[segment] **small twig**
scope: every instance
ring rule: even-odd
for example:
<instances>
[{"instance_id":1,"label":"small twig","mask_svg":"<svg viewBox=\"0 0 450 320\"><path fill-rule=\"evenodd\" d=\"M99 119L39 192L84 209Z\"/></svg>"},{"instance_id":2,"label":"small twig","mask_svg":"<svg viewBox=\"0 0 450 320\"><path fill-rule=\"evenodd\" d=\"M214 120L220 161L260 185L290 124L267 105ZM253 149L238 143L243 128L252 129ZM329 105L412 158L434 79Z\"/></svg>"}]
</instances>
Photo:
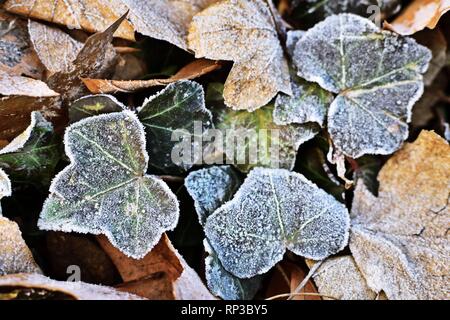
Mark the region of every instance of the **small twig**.
<instances>
[{"instance_id":1,"label":"small twig","mask_svg":"<svg viewBox=\"0 0 450 320\"><path fill-rule=\"evenodd\" d=\"M331 299L335 300L339 300L339 299L332 296L325 295L317 293L303 293L299 292L301 293L291 293L281 294L270 297L266 299L264 299L268 301L273 300L294 296L316 296Z\"/></svg>"},{"instance_id":2,"label":"small twig","mask_svg":"<svg viewBox=\"0 0 450 320\"><path fill-rule=\"evenodd\" d=\"M317 262L311 267L311 268L306 276L302 281L291 294L291 296L286 300L292 300L293 297L301 292L301 291L310 279L315 273L321 265L322 264L324 260L322 260Z\"/></svg>"}]
</instances>

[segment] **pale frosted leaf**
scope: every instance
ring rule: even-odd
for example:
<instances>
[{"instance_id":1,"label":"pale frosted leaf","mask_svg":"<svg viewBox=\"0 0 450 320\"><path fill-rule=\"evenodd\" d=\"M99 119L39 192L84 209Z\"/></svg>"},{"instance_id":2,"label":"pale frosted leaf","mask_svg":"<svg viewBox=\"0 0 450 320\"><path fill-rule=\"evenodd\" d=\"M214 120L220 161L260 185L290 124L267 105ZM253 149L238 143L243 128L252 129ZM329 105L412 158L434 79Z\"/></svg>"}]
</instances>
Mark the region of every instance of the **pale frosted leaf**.
<instances>
[{"instance_id":1,"label":"pale frosted leaf","mask_svg":"<svg viewBox=\"0 0 450 320\"><path fill-rule=\"evenodd\" d=\"M150 154L150 164L157 169L164 172L187 170L197 161L198 154L194 151L194 145L198 139L202 139L203 131L212 127L212 116L209 110L205 108L204 94L202 86L195 82L184 80L169 85L155 95L148 98L144 102L138 113L139 118L145 127L147 139L147 149ZM174 158L179 156L178 161Z\"/></svg>"},{"instance_id":2,"label":"pale frosted leaf","mask_svg":"<svg viewBox=\"0 0 450 320\"><path fill-rule=\"evenodd\" d=\"M11 196L12 192L11 182L5 172L0 168L0 201L3 197L7 197ZM2 215L2 211L1 204L0 202L0 217Z\"/></svg>"},{"instance_id":3,"label":"pale frosted leaf","mask_svg":"<svg viewBox=\"0 0 450 320\"><path fill-rule=\"evenodd\" d=\"M133 24L136 31L144 35L154 38L166 41L186 50L187 48L186 38L189 25L194 15L211 4L219 0L154 0L150 1L144 0L122 0L130 10L129 18Z\"/></svg>"},{"instance_id":4,"label":"pale frosted leaf","mask_svg":"<svg viewBox=\"0 0 450 320\"><path fill-rule=\"evenodd\" d=\"M324 0L306 0L305 2L309 3L313 6L315 13L321 12L327 16L342 13L352 13L367 17L377 14L376 18L382 18L387 16L391 16L399 11L401 7L401 0Z\"/></svg>"},{"instance_id":5,"label":"pale frosted leaf","mask_svg":"<svg viewBox=\"0 0 450 320\"><path fill-rule=\"evenodd\" d=\"M246 278L265 273L278 262L282 259L287 249L301 256L317 260L323 259L342 250L347 245L349 224L349 217L348 212L344 205L309 181L300 174L280 169L265 169L257 168L251 172L232 200L228 202L213 213L207 220L205 227L205 234L225 269L240 278Z\"/></svg>"},{"instance_id":6,"label":"pale frosted leaf","mask_svg":"<svg viewBox=\"0 0 450 320\"><path fill-rule=\"evenodd\" d=\"M374 300L378 295L368 287L364 278L357 266L352 256L343 256L325 260L313 276L314 283L316 284L320 294L342 300ZM315 263L309 260L307 265L311 266Z\"/></svg>"},{"instance_id":7,"label":"pale frosted leaf","mask_svg":"<svg viewBox=\"0 0 450 320\"><path fill-rule=\"evenodd\" d=\"M342 14L329 17L306 32L297 44L294 57L299 75L307 80L316 82L325 89L339 95L331 104L328 115L328 129L335 145L348 156L357 158L365 154L389 154L397 150L408 136L408 125L411 115L411 109L423 92L422 74L427 70L431 55L430 51L410 38L404 38L388 31L382 31L370 21L352 14Z\"/></svg>"},{"instance_id":8,"label":"pale frosted leaf","mask_svg":"<svg viewBox=\"0 0 450 320\"><path fill-rule=\"evenodd\" d=\"M13 180L41 183L45 184L49 183L54 173L54 170L60 158L60 142L58 138L54 133L52 124L45 119L40 112L35 111L31 113L31 123L26 130L12 141L6 146L0 150L0 167L7 171Z\"/></svg>"},{"instance_id":9,"label":"pale frosted leaf","mask_svg":"<svg viewBox=\"0 0 450 320\"><path fill-rule=\"evenodd\" d=\"M218 145L217 148L221 148L228 160L241 171L246 172L257 166L263 167L293 169L299 146L305 142L313 138L319 132L317 124L310 124L300 125L296 124L288 125L278 125L274 123L273 115L274 109L273 105L268 105L253 112L243 111L235 111L229 108L222 108L216 111L215 122L216 128L220 129L225 137L223 145Z\"/></svg>"},{"instance_id":10,"label":"pale frosted leaf","mask_svg":"<svg viewBox=\"0 0 450 320\"><path fill-rule=\"evenodd\" d=\"M195 208L201 225L204 225L207 217L223 204L232 198L232 197L243 181L231 166L215 166L207 168L191 172L185 179L185 185L188 192L195 202Z\"/></svg>"},{"instance_id":11,"label":"pale frosted leaf","mask_svg":"<svg viewBox=\"0 0 450 320\"><path fill-rule=\"evenodd\" d=\"M279 125L285 125L293 123L302 124L313 122L323 126L327 110L333 99L333 95L314 83L311 83L303 80L294 75L291 83L293 91L293 95L291 96L283 94L278 95L275 101L275 106L273 118L275 123Z\"/></svg>"},{"instance_id":12,"label":"pale frosted leaf","mask_svg":"<svg viewBox=\"0 0 450 320\"><path fill-rule=\"evenodd\" d=\"M379 173L380 188L378 197L373 196L361 183L357 185L352 208L352 225L350 241L350 248L357 264L371 289L377 292L384 291L389 299L448 299L448 283L450 251L448 230L450 226L449 196L450 188L450 147L446 141L433 132L422 131L415 143L408 144L388 161Z\"/></svg>"},{"instance_id":13,"label":"pale frosted leaf","mask_svg":"<svg viewBox=\"0 0 450 320\"><path fill-rule=\"evenodd\" d=\"M58 93L49 88L44 82L27 77L22 76L10 75L5 72L0 71L0 95L7 96L17 96L40 97L54 97L58 96Z\"/></svg>"},{"instance_id":14,"label":"pale frosted leaf","mask_svg":"<svg viewBox=\"0 0 450 320\"><path fill-rule=\"evenodd\" d=\"M120 112L126 110L127 108L113 96L104 94L97 95L91 95L85 96L75 101L70 105L69 110L69 120L71 124L85 118L92 116L108 113L116 112Z\"/></svg>"},{"instance_id":15,"label":"pale frosted leaf","mask_svg":"<svg viewBox=\"0 0 450 320\"><path fill-rule=\"evenodd\" d=\"M51 193L44 205L38 224L43 230L72 231L96 234L105 234L114 246L127 255L136 258L141 258L154 247L164 231L173 229L177 223L179 212L177 199L164 182L152 176L145 175L148 159L145 149L145 132L135 114L130 111L119 112L87 118L73 124L67 130L65 136L65 150L72 163L56 176L50 188Z\"/></svg>"},{"instance_id":16,"label":"pale frosted leaf","mask_svg":"<svg viewBox=\"0 0 450 320\"><path fill-rule=\"evenodd\" d=\"M43 63L50 74L57 72L69 72L73 62L82 48L83 44L58 28L30 20L28 21L28 30L32 44L41 62Z\"/></svg>"},{"instance_id":17,"label":"pale frosted leaf","mask_svg":"<svg viewBox=\"0 0 450 320\"><path fill-rule=\"evenodd\" d=\"M205 276L209 288L214 295L226 300L252 300L261 286L263 280L262 276L257 276L247 279L242 279L238 278L224 269L219 259L214 251L205 239L204 243L205 249L208 254L205 260Z\"/></svg>"},{"instance_id":18,"label":"pale frosted leaf","mask_svg":"<svg viewBox=\"0 0 450 320\"><path fill-rule=\"evenodd\" d=\"M0 276L17 273L42 273L41 270L34 260L34 259L30 250L23 239L18 225L14 222L0 216Z\"/></svg>"},{"instance_id":19,"label":"pale frosted leaf","mask_svg":"<svg viewBox=\"0 0 450 320\"><path fill-rule=\"evenodd\" d=\"M121 292L111 287L104 286L85 283L80 281L76 282L62 281L53 280L45 276L38 274L32 274L20 273L18 274L13 274L0 277L0 289L5 296L9 296L11 300L33 299L37 299L41 300L46 298L53 299L86 300L142 300L142 298L132 294Z\"/></svg>"},{"instance_id":20,"label":"pale frosted leaf","mask_svg":"<svg viewBox=\"0 0 450 320\"><path fill-rule=\"evenodd\" d=\"M287 52L291 58L294 56L294 52L296 44L305 33L305 31L299 30L290 30L292 31L288 31L286 35L286 48Z\"/></svg>"},{"instance_id":21,"label":"pale frosted leaf","mask_svg":"<svg viewBox=\"0 0 450 320\"><path fill-rule=\"evenodd\" d=\"M288 66L278 38L276 23L270 10L266 3L262 0L249 1L245 0L227 0L211 6L195 16L191 24L188 38L189 46L195 53L196 57L204 57L216 60L232 60L234 64L225 84L224 95L226 105L238 110L242 109L253 111L269 103L276 94L281 91L287 94L291 94Z\"/></svg>"},{"instance_id":22,"label":"pale frosted leaf","mask_svg":"<svg viewBox=\"0 0 450 320\"><path fill-rule=\"evenodd\" d=\"M72 1L58 0L51 1L45 0L8 0L3 7L10 12L32 18L46 21L63 25L70 29L82 29L91 33L103 31L128 10L121 0L70 0ZM127 20L118 30L115 35L122 38L130 40L134 40L134 28Z\"/></svg>"}]
</instances>

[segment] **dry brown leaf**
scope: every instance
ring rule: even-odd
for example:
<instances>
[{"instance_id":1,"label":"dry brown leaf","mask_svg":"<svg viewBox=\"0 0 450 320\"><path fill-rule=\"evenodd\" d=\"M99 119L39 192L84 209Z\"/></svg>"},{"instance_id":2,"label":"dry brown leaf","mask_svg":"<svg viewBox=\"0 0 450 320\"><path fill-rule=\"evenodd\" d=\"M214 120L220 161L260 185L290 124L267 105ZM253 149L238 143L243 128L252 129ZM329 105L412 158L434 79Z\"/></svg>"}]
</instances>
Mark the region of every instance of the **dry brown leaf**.
<instances>
[{"instance_id":1,"label":"dry brown leaf","mask_svg":"<svg viewBox=\"0 0 450 320\"><path fill-rule=\"evenodd\" d=\"M189 25L194 15L211 4L219 0L154 0L150 1L144 0L122 0L130 10L129 18L133 24L136 31L146 36L166 41L186 50L187 48L186 38Z\"/></svg>"},{"instance_id":2,"label":"dry brown leaf","mask_svg":"<svg viewBox=\"0 0 450 320\"><path fill-rule=\"evenodd\" d=\"M60 93L65 104L82 96L87 93L82 83L81 78L90 77L101 77L106 76L113 71L114 64L116 60L116 53L111 43L114 33L125 19L126 14L116 21L103 32L97 33L89 37L68 70L55 73L48 80L48 86Z\"/></svg>"},{"instance_id":3,"label":"dry brown leaf","mask_svg":"<svg viewBox=\"0 0 450 320\"><path fill-rule=\"evenodd\" d=\"M342 300L374 300L378 295L368 287L362 274L359 270L352 256L344 256L342 257L330 258L323 262L319 268L313 276L314 282L317 286L320 294ZM309 260L307 262L308 266L312 267L316 262ZM324 300L328 300L325 296Z\"/></svg>"},{"instance_id":4,"label":"dry brown leaf","mask_svg":"<svg viewBox=\"0 0 450 320\"><path fill-rule=\"evenodd\" d=\"M0 71L0 95L7 96L17 96L40 97L55 97L59 95L58 93L50 89L44 82L30 78L21 76L10 75L4 72Z\"/></svg>"},{"instance_id":5,"label":"dry brown leaf","mask_svg":"<svg viewBox=\"0 0 450 320\"><path fill-rule=\"evenodd\" d=\"M121 17L127 10L126 6L119 0L73 0L69 1L59 0L7 0L4 7L7 11L34 19L44 20L50 22L66 26L70 29L82 29L89 32L102 32ZM116 31L115 36L130 40L134 40L134 27L127 21Z\"/></svg>"},{"instance_id":6,"label":"dry brown leaf","mask_svg":"<svg viewBox=\"0 0 450 320\"><path fill-rule=\"evenodd\" d=\"M450 299L448 288L450 269L450 254L448 230L450 226L449 194L450 190L450 148L448 142L433 132L423 130L415 142L407 145L393 156L380 171L378 178L380 183L379 196L375 198L361 182L357 185L352 211L353 216L350 241L350 249L357 264L367 281L369 287L376 292L384 291L389 299Z\"/></svg>"},{"instance_id":7,"label":"dry brown leaf","mask_svg":"<svg viewBox=\"0 0 450 320\"><path fill-rule=\"evenodd\" d=\"M44 299L85 300L141 300L144 299L135 295L119 291L110 287L89 284L82 282L78 282L56 281L39 274L32 274L20 273L0 277L0 300L31 299Z\"/></svg>"},{"instance_id":8,"label":"dry brown leaf","mask_svg":"<svg viewBox=\"0 0 450 320\"><path fill-rule=\"evenodd\" d=\"M43 273L36 263L30 250L23 239L18 225L14 222L4 217L0 217L0 276L2 275L18 273Z\"/></svg>"},{"instance_id":9,"label":"dry brown leaf","mask_svg":"<svg viewBox=\"0 0 450 320\"><path fill-rule=\"evenodd\" d=\"M12 75L23 75L39 79L41 78L45 67L40 63L39 59L34 51L28 34L26 21L24 21L15 16L9 15L0 8L0 70Z\"/></svg>"},{"instance_id":10,"label":"dry brown leaf","mask_svg":"<svg viewBox=\"0 0 450 320\"><path fill-rule=\"evenodd\" d=\"M133 92L155 86L163 86L181 80L187 80L196 78L218 69L222 66L217 62L205 59L198 59L181 68L178 72L169 78L165 79L137 80L113 80L91 79L86 78L82 80L91 93L97 94L102 93L129 92Z\"/></svg>"},{"instance_id":11,"label":"dry brown leaf","mask_svg":"<svg viewBox=\"0 0 450 320\"><path fill-rule=\"evenodd\" d=\"M450 10L450 0L415 0L391 23L384 22L384 27L402 35L411 35L426 28L434 29L443 15Z\"/></svg>"},{"instance_id":12,"label":"dry brown leaf","mask_svg":"<svg viewBox=\"0 0 450 320\"><path fill-rule=\"evenodd\" d=\"M292 94L288 69L288 65L278 38L277 26L274 14L264 0L247 1L243 0L226 0L209 7L194 17L190 26L188 39L189 48L193 50L198 58L203 57L216 60L232 60L234 64L226 81L223 93L226 105L237 110L243 109L253 111L267 104L280 91L290 95Z\"/></svg>"},{"instance_id":13,"label":"dry brown leaf","mask_svg":"<svg viewBox=\"0 0 450 320\"><path fill-rule=\"evenodd\" d=\"M144 258L137 260L126 256L110 244L108 240L102 236L98 236L97 238L101 246L110 257L117 268L125 283L117 287L121 290L125 290L136 294L140 294L149 299L162 298L166 299L191 300L215 299L208 291L195 271L190 267L187 264L172 245L166 234L163 234L158 244Z\"/></svg>"},{"instance_id":14,"label":"dry brown leaf","mask_svg":"<svg viewBox=\"0 0 450 320\"><path fill-rule=\"evenodd\" d=\"M36 52L40 60L49 72L48 76L57 72L69 72L73 62L82 48L84 44L74 39L69 35L56 27L46 25L35 21L29 20L28 29L31 41Z\"/></svg>"}]
</instances>

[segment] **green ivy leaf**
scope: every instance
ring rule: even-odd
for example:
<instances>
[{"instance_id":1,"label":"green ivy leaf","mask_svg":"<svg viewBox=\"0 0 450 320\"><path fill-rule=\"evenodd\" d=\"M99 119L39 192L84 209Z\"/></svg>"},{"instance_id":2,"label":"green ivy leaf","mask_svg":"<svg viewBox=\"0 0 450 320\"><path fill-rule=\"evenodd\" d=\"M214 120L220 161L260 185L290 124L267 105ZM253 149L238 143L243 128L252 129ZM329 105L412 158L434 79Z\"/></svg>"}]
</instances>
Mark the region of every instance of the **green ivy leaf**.
<instances>
[{"instance_id":1,"label":"green ivy leaf","mask_svg":"<svg viewBox=\"0 0 450 320\"><path fill-rule=\"evenodd\" d=\"M54 172L56 166L61 157L60 146L60 140L54 133L52 124L45 119L40 112L35 111L31 113L31 123L23 133L18 136L0 151L0 167L4 169L10 176L13 181L29 183L31 181L44 185L49 184Z\"/></svg>"},{"instance_id":2,"label":"green ivy leaf","mask_svg":"<svg viewBox=\"0 0 450 320\"><path fill-rule=\"evenodd\" d=\"M423 73L427 70L431 55L428 49L416 43L415 39L402 37L388 31L383 31L367 19L351 14L340 14L328 18L307 31L297 43L293 59L298 70L298 75L309 81L317 82L321 87L338 95L331 105L328 114L328 130L336 147L349 157L357 158L365 154L389 154L399 149L408 134L408 126L411 116L411 109L423 92Z\"/></svg>"},{"instance_id":3,"label":"green ivy leaf","mask_svg":"<svg viewBox=\"0 0 450 320\"><path fill-rule=\"evenodd\" d=\"M71 124L87 117L103 114L115 112L120 112L127 109L126 107L113 96L105 94L99 94L97 95L92 95L86 96L76 100L70 105L69 110L69 120Z\"/></svg>"},{"instance_id":4,"label":"green ivy leaf","mask_svg":"<svg viewBox=\"0 0 450 320\"><path fill-rule=\"evenodd\" d=\"M99 234L105 234L114 246L130 257L139 259L151 250L165 231L175 228L179 214L178 200L163 181L153 176L145 175L148 161L148 156L145 150L145 132L136 115L130 111L120 112L86 118L70 126L65 133L65 149L72 163L56 176L50 188L51 193L44 205L38 224L41 229L50 230Z\"/></svg>"}]
</instances>

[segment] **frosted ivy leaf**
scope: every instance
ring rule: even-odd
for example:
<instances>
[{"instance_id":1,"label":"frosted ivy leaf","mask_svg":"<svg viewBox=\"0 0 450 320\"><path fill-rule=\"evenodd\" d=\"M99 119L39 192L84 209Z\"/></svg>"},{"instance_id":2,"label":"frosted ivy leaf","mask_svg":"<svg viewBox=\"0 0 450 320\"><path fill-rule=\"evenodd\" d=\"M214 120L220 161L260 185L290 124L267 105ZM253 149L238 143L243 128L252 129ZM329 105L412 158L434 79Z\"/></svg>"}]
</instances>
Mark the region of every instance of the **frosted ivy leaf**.
<instances>
[{"instance_id":1,"label":"frosted ivy leaf","mask_svg":"<svg viewBox=\"0 0 450 320\"><path fill-rule=\"evenodd\" d=\"M5 147L0 150L0 167L7 171L13 180L27 181L31 181L45 184L49 183L54 173L54 170L60 158L60 140L54 133L52 124L45 119L40 112L34 111L31 114L31 123L23 133L19 135Z\"/></svg>"},{"instance_id":2,"label":"frosted ivy leaf","mask_svg":"<svg viewBox=\"0 0 450 320\"><path fill-rule=\"evenodd\" d=\"M223 152L227 159L231 163L241 171L247 172L256 167L283 168L291 170L294 167L298 149L301 144L313 138L318 133L319 129L317 125L313 124L297 125L299 124L285 125L278 125L274 123L273 116L274 109L273 105L268 105L253 112L243 111L235 111L229 108L216 110L215 121L216 128L221 130L224 134L224 144L222 144Z\"/></svg>"},{"instance_id":3,"label":"frosted ivy leaf","mask_svg":"<svg viewBox=\"0 0 450 320\"><path fill-rule=\"evenodd\" d=\"M105 234L114 246L130 257L139 259L149 252L158 241L164 231L173 229L177 223L179 212L177 199L164 182L153 176L145 175L148 159L145 149L145 136L144 129L133 112L126 111L119 113L113 113L86 118L70 126L65 132L65 150L72 163L56 176L50 187L50 194L43 207L38 224L41 229L46 230L100 234Z\"/></svg>"},{"instance_id":4,"label":"frosted ivy leaf","mask_svg":"<svg viewBox=\"0 0 450 320\"><path fill-rule=\"evenodd\" d=\"M4 197L12 196L11 195L12 192L11 183L8 177L4 171L0 168L0 200ZM2 215L2 211L1 204L0 202L0 216Z\"/></svg>"},{"instance_id":5,"label":"frosted ivy leaf","mask_svg":"<svg viewBox=\"0 0 450 320\"><path fill-rule=\"evenodd\" d=\"M333 95L314 83L310 83L299 78L293 74L292 79L293 96L283 94L279 94L276 99L273 117L276 124L281 125L285 125L293 123L302 124L314 122L323 127L328 106L330 105L333 100Z\"/></svg>"},{"instance_id":6,"label":"frosted ivy leaf","mask_svg":"<svg viewBox=\"0 0 450 320\"><path fill-rule=\"evenodd\" d=\"M184 80L169 85L158 93L145 100L141 108L139 108L138 116L145 128L147 139L147 149L150 154L150 164L157 169L164 172L178 172L182 169L187 170L198 160L199 155L196 151L196 144L201 143L203 132L212 126L212 116L209 110L205 108L204 94L202 86L196 82ZM182 142L188 140L187 145ZM185 153L180 156L179 151ZM178 156L180 161L175 161Z\"/></svg>"},{"instance_id":7,"label":"frosted ivy leaf","mask_svg":"<svg viewBox=\"0 0 450 320\"><path fill-rule=\"evenodd\" d=\"M240 278L246 278L265 273L278 262L282 259L287 249L298 255L316 260L320 260L338 252L346 246L348 240L349 216L347 209L333 197L317 187L300 174L281 169L267 169L257 168L251 172L232 200L225 204L208 217L205 227L205 234L225 269Z\"/></svg>"},{"instance_id":8,"label":"frosted ivy leaf","mask_svg":"<svg viewBox=\"0 0 450 320\"><path fill-rule=\"evenodd\" d=\"M338 95L331 105L328 114L328 129L335 145L348 156L357 158L365 154L389 154L397 150L408 136L408 126L411 116L411 109L423 92L423 73L427 70L431 55L430 51L410 38L405 38L388 31L382 31L367 19L351 14L342 14L329 17L306 32L296 45L294 59L300 76L309 81L317 82L321 87Z\"/></svg>"},{"instance_id":9,"label":"frosted ivy leaf","mask_svg":"<svg viewBox=\"0 0 450 320\"><path fill-rule=\"evenodd\" d=\"M261 286L263 278L259 275L248 279L241 279L233 275L224 269L216 254L205 238L204 244L205 250L208 254L205 260L205 274L208 287L213 294L225 300L252 300Z\"/></svg>"},{"instance_id":10,"label":"frosted ivy leaf","mask_svg":"<svg viewBox=\"0 0 450 320\"><path fill-rule=\"evenodd\" d=\"M305 33L305 31L301 30L291 30L286 33L286 50L290 57L293 57L296 44Z\"/></svg>"},{"instance_id":11,"label":"frosted ivy leaf","mask_svg":"<svg viewBox=\"0 0 450 320\"><path fill-rule=\"evenodd\" d=\"M200 224L204 225L206 218L224 203L231 199L237 189L238 189L242 182L239 176L231 166L214 166L212 167L191 172L185 179L185 185L188 192L195 202L195 208L198 215Z\"/></svg>"},{"instance_id":12,"label":"frosted ivy leaf","mask_svg":"<svg viewBox=\"0 0 450 320\"><path fill-rule=\"evenodd\" d=\"M287 94L291 94L288 65L278 38L275 15L264 0L225 0L211 6L194 16L190 28L188 38L189 48L195 52L196 57L204 57L216 60L229 60L235 62L225 83L224 96L226 105L235 109L253 111L269 103L276 94L281 91Z\"/></svg>"},{"instance_id":13,"label":"frosted ivy leaf","mask_svg":"<svg viewBox=\"0 0 450 320\"><path fill-rule=\"evenodd\" d=\"M69 110L69 120L71 124L87 117L108 113L116 112L120 112L127 109L126 107L113 96L105 94L99 94L97 95L91 95L85 96L75 101L70 105Z\"/></svg>"}]
</instances>

